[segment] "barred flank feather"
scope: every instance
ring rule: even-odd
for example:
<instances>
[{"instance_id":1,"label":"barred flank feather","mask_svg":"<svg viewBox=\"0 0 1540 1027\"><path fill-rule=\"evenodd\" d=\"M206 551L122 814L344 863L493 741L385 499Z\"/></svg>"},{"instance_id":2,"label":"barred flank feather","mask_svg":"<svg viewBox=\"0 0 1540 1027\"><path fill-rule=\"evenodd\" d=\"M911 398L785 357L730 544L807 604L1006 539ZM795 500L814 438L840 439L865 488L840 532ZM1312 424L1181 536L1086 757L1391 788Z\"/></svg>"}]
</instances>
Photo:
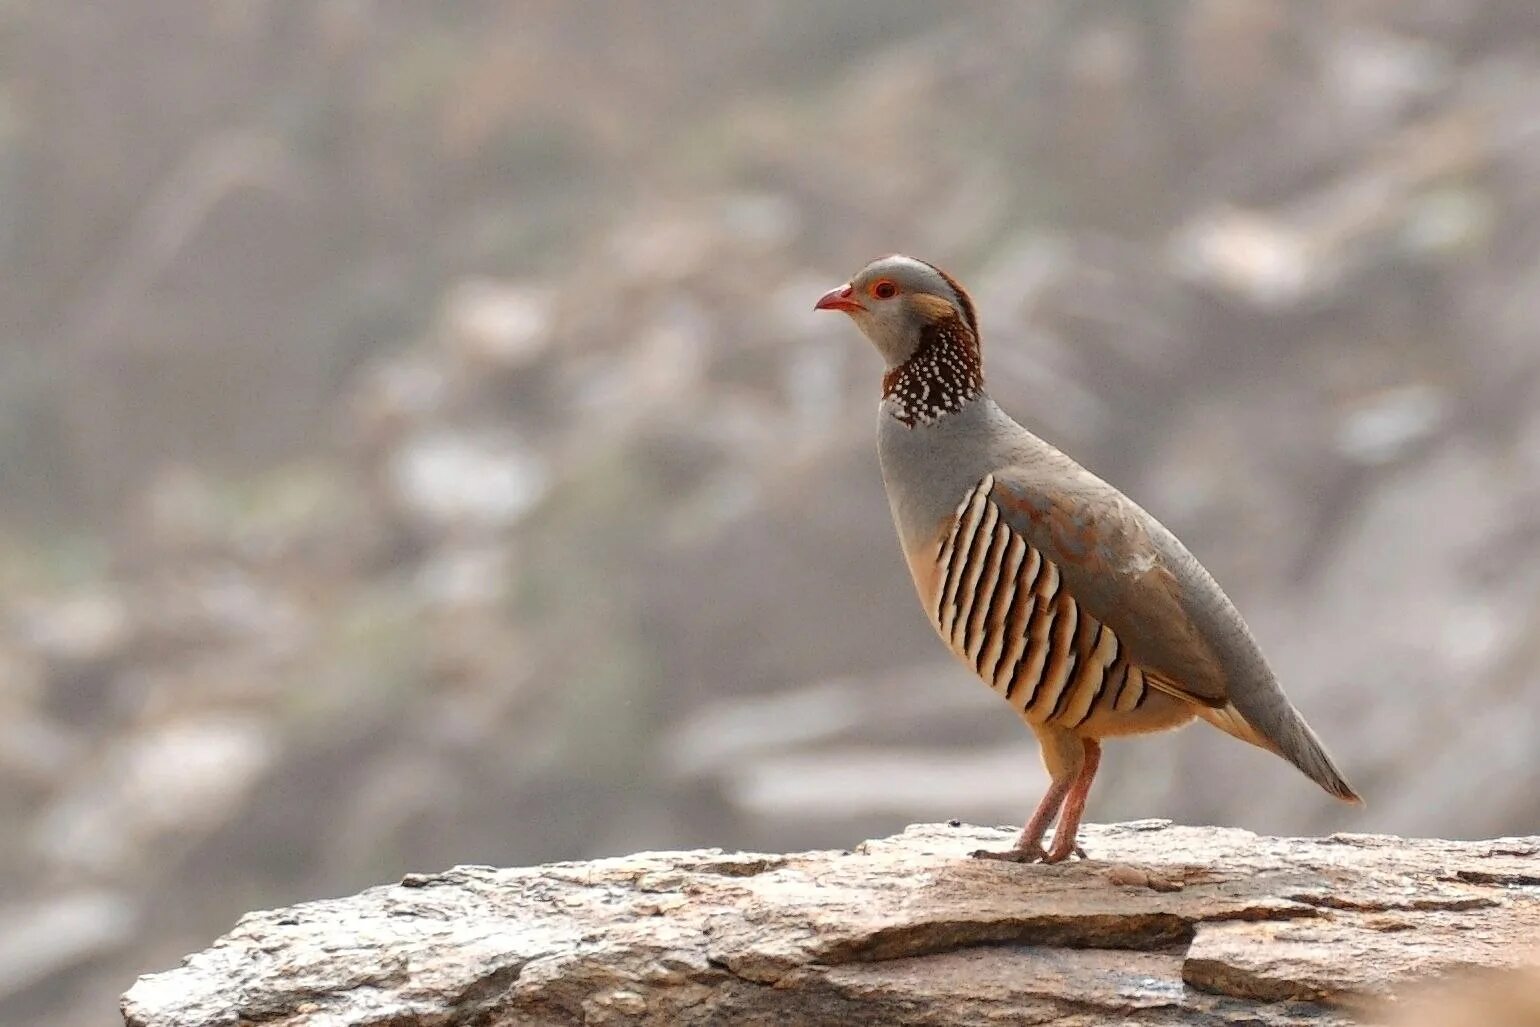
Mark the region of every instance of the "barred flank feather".
<instances>
[{"instance_id":1,"label":"barred flank feather","mask_svg":"<svg viewBox=\"0 0 1540 1027\"><path fill-rule=\"evenodd\" d=\"M936 557L939 572L930 611L933 625L952 651L1033 722L1077 729L1098 712L1136 714L1152 692L1145 690L1146 675L1134 665L1113 630L1088 615L1065 589L1058 567L1005 523L990 496L995 482L987 475L956 507L951 528Z\"/></svg>"}]
</instances>

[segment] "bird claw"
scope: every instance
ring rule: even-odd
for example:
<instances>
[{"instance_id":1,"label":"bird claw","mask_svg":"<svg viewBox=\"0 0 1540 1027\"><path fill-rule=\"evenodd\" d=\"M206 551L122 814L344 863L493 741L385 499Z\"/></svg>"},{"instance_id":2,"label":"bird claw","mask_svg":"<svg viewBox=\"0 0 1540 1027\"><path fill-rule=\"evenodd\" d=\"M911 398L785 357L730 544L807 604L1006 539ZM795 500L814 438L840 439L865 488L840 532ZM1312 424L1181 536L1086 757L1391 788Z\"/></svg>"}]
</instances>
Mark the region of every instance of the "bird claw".
<instances>
[{"instance_id":1,"label":"bird claw","mask_svg":"<svg viewBox=\"0 0 1540 1027\"><path fill-rule=\"evenodd\" d=\"M992 850L976 850L969 855L975 859L1028 864L1034 863L1053 864L1063 862L1072 855L1080 859L1087 859L1086 853L1080 845L1075 844L1062 851L1057 845L1051 850L1045 850L1039 843L1029 846L1000 851Z\"/></svg>"}]
</instances>

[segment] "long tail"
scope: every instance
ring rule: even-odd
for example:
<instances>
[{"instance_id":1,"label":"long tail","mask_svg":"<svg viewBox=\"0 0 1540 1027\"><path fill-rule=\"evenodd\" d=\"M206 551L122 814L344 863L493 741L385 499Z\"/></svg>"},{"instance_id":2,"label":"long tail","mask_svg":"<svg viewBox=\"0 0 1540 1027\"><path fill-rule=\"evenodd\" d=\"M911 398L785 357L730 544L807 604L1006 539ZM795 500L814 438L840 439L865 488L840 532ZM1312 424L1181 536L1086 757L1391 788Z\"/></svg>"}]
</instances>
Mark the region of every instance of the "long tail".
<instances>
[{"instance_id":1,"label":"long tail","mask_svg":"<svg viewBox=\"0 0 1540 1027\"><path fill-rule=\"evenodd\" d=\"M1246 717L1232 702L1218 708L1198 707L1198 714L1226 733L1276 754L1289 761L1330 794L1347 802L1362 804L1362 800L1344 778L1319 739L1300 714L1280 694L1278 703L1268 703L1260 710L1253 711L1254 721Z\"/></svg>"}]
</instances>

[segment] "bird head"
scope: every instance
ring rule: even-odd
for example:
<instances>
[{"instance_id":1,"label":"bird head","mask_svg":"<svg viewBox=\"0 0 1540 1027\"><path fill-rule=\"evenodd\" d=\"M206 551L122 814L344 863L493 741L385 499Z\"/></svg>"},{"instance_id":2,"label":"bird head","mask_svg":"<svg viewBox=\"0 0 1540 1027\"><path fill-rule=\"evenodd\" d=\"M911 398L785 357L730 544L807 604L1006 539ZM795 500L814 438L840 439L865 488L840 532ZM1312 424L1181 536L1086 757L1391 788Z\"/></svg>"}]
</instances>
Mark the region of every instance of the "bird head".
<instances>
[{"instance_id":1,"label":"bird head","mask_svg":"<svg viewBox=\"0 0 1540 1027\"><path fill-rule=\"evenodd\" d=\"M827 292L815 303L815 309L846 312L877 349L891 369L900 366L918 350L928 329L954 322L964 325L973 339L977 337L976 314L970 297L953 278L928 263L902 255L893 255L870 262L847 283Z\"/></svg>"}]
</instances>

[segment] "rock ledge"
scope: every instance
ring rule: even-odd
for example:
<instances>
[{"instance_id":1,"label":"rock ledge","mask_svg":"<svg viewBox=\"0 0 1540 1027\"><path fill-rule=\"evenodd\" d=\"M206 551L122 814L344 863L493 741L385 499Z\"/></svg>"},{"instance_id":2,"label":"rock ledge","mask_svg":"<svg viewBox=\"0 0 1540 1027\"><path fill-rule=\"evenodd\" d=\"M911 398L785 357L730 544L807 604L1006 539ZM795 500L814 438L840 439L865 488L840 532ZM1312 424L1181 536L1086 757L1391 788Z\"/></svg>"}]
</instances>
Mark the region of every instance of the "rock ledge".
<instances>
[{"instance_id":1,"label":"rock ledge","mask_svg":"<svg viewBox=\"0 0 1540 1027\"><path fill-rule=\"evenodd\" d=\"M1395 995L1416 978L1466 967L1511 966L1535 959L1540 930L1540 837L1458 842L1358 835L1290 840L1149 821L1085 829L1088 860L1049 868L965 859L971 849L1008 845L1010 831L928 824L847 851L776 855L703 851L660 853L514 869L458 867L347 897L247 915L231 932L172 971L141 977L121 1005L129 1027L556 1025L1058 1024L1347 1024L1353 1007L1368 998Z\"/></svg>"}]
</instances>

